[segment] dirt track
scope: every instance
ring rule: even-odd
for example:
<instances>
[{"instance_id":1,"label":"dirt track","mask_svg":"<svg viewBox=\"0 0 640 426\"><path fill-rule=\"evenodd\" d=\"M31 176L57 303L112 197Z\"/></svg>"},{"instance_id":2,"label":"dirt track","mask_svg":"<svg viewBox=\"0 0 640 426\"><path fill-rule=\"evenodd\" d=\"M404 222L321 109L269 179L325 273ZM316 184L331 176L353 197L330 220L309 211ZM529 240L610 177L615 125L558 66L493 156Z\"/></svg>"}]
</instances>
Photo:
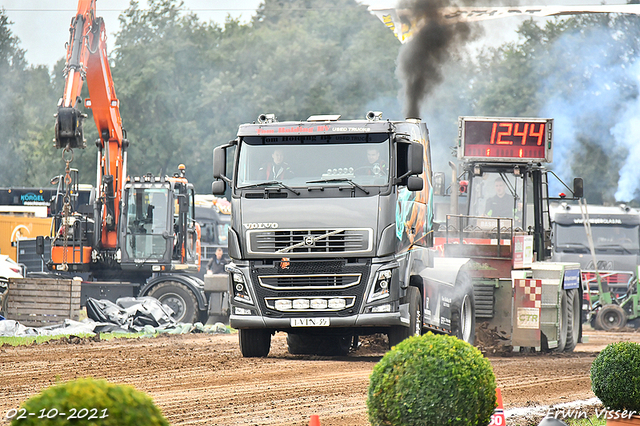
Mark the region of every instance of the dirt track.
<instances>
[{"instance_id":1,"label":"dirt track","mask_svg":"<svg viewBox=\"0 0 640 426\"><path fill-rule=\"evenodd\" d=\"M17 408L25 399L60 380L89 376L131 385L151 395L172 425L308 425L310 414L319 414L322 426L367 426L366 397L370 372L383 353L375 341L344 358L331 358L288 355L286 348L285 335L280 333L274 337L270 357L263 359L245 359L240 356L236 335L188 335L132 340L118 340L72 344L58 342L33 346L0 348L0 425L9 409ZM506 409L535 405L549 405L594 397L590 389L589 368L598 351L611 342L625 340L640 341L640 332L605 333L585 330L589 342L577 346L575 353L559 355L537 354L490 357ZM512 420L507 424L524 424L522 419Z\"/></svg>"}]
</instances>

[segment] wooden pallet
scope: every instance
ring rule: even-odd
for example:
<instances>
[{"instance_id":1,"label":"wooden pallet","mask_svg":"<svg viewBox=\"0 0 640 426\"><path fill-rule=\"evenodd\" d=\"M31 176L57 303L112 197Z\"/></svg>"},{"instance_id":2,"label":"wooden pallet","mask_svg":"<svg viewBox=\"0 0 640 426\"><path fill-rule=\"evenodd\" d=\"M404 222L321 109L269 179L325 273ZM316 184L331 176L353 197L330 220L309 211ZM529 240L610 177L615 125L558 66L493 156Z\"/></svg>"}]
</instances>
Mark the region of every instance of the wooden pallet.
<instances>
[{"instance_id":1,"label":"wooden pallet","mask_svg":"<svg viewBox=\"0 0 640 426\"><path fill-rule=\"evenodd\" d=\"M10 278L8 286L8 290L5 296L6 318L17 321L28 327L39 327L63 323L65 319L79 320L81 289L81 278L67 279L37 278Z\"/></svg>"}]
</instances>

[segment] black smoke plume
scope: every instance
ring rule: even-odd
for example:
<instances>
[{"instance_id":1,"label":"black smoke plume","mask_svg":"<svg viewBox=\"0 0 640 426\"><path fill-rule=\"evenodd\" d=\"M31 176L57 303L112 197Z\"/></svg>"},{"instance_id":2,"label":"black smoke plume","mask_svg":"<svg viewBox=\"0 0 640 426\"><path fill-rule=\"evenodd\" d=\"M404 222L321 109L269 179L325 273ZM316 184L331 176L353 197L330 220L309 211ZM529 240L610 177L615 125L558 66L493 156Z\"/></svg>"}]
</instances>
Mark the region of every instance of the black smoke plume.
<instances>
[{"instance_id":1,"label":"black smoke plume","mask_svg":"<svg viewBox=\"0 0 640 426\"><path fill-rule=\"evenodd\" d=\"M399 53L397 74L403 86L405 101L405 116L409 118L419 118L421 103L443 79L442 66L461 52L466 44L478 38L482 33L481 28L477 23L463 22L446 22L443 8L459 6L448 0L403 0L398 4L398 9L403 11L403 17L412 21L408 24L417 29L413 34L411 39L403 46Z\"/></svg>"}]
</instances>

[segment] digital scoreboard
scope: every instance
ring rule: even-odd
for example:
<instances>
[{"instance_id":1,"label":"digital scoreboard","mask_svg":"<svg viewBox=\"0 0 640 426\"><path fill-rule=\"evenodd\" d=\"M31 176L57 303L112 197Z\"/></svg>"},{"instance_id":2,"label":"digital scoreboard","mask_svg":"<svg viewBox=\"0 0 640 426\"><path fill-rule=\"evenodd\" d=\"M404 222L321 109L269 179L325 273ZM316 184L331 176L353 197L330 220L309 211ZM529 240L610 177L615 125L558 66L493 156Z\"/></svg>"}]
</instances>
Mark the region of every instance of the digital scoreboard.
<instances>
[{"instance_id":1,"label":"digital scoreboard","mask_svg":"<svg viewBox=\"0 0 640 426\"><path fill-rule=\"evenodd\" d=\"M466 160L482 160L535 162L552 162L552 135L553 119L531 118L505 118L483 117L459 117L459 127L458 158Z\"/></svg>"}]
</instances>

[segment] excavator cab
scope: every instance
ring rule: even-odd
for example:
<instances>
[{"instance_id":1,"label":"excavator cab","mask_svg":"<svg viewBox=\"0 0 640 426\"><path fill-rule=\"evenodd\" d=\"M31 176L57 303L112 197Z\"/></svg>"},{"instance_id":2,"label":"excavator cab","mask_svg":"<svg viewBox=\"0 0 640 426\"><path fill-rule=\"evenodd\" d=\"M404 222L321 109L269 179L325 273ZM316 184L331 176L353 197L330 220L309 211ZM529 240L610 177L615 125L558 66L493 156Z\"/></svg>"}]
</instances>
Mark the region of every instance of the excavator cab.
<instances>
[{"instance_id":1,"label":"excavator cab","mask_svg":"<svg viewBox=\"0 0 640 426\"><path fill-rule=\"evenodd\" d=\"M181 271L186 272L196 272L199 268L199 259L193 247L199 242L193 219L194 201L194 187L181 178L179 183L173 178L146 176L129 180L125 185L123 195L124 205L121 218L120 237L121 266L123 270L145 270L155 272Z\"/></svg>"},{"instance_id":2,"label":"excavator cab","mask_svg":"<svg viewBox=\"0 0 640 426\"><path fill-rule=\"evenodd\" d=\"M174 237L171 223L169 198L171 189L167 182L160 182L142 186L133 185L126 193L126 217L124 223L124 236L121 249L127 254L123 257L134 259L162 262L168 260L173 247L172 241Z\"/></svg>"}]
</instances>

